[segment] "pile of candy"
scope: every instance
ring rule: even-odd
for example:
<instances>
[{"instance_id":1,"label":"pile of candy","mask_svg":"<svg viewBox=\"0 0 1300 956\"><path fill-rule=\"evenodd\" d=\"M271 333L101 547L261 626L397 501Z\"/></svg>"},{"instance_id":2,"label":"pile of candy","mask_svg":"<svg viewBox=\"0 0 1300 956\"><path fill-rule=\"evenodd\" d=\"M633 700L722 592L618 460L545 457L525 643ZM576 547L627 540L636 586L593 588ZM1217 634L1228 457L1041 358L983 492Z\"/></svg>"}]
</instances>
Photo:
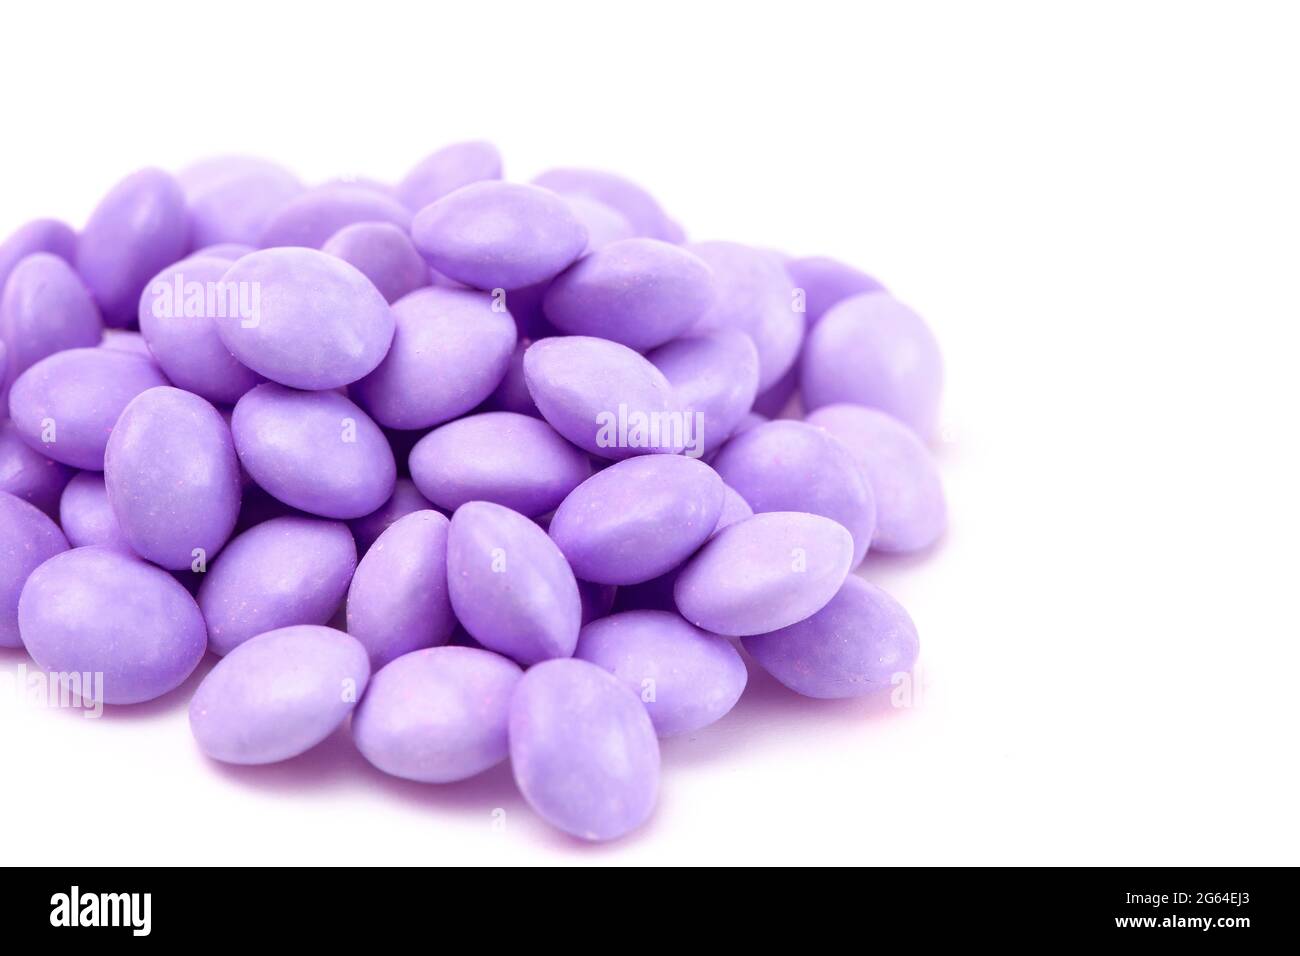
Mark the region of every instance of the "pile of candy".
<instances>
[{"instance_id":1,"label":"pile of candy","mask_svg":"<svg viewBox=\"0 0 1300 956\"><path fill-rule=\"evenodd\" d=\"M794 259L732 242L691 242L643 189L611 173L556 169L527 184L505 182L495 147L465 142L430 155L395 187L350 179L308 188L278 165L247 158L211 159L174 176L152 168L130 175L106 196L78 234L52 219L27 223L0 246L0 382L8 413L0 431L0 645L21 648L60 682L94 673L104 704L147 702L180 687L209 650L220 657L191 700L190 723L201 750L217 760L256 765L301 755L347 722L363 755L384 772L431 784L465 779L508 759L525 800L548 822L585 839L614 839L643 823L657 799L660 737L693 733L727 714L747 686L744 652L781 682L809 697L850 697L884 689L913 666L919 644L909 615L885 593L853 574L868 550L925 550L945 529L944 495L930 451L943 377L938 349L924 322L867 275L826 258ZM806 420L773 417L801 403Z\"/></svg>"}]
</instances>

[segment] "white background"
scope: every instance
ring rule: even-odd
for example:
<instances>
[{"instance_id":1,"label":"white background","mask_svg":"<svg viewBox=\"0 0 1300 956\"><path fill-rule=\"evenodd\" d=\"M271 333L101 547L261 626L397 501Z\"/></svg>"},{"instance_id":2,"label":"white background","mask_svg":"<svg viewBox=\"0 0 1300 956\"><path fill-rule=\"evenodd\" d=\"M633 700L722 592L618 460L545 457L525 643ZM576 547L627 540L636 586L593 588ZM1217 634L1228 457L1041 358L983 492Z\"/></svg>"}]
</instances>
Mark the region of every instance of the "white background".
<instances>
[{"instance_id":1,"label":"white background","mask_svg":"<svg viewBox=\"0 0 1300 956\"><path fill-rule=\"evenodd\" d=\"M212 152L262 153L316 181L347 173L394 180L433 147L472 136L496 140L515 179L564 163L613 169L645 183L696 238L724 238L842 258L874 273L933 323L950 367L941 458L953 516L948 540L922 560L868 559L865 573L907 604L921 632L923 691L913 707L800 699L757 673L737 710L696 737L666 743L660 809L643 831L610 846L585 847L549 830L524 807L505 768L458 786L424 787L383 778L340 738L285 766L232 771L202 759L189 736L184 710L194 682L162 701L93 720L0 699L0 862L60 864L379 863L844 863L1297 864L1298 587L1297 374L1300 315L1300 38L1293 7L1259 3L912 3L396 4L8 4L0 36L0 233L40 214L80 223L107 186L142 164L176 168ZM0 668L16 672L22 655L6 652Z\"/></svg>"}]
</instances>

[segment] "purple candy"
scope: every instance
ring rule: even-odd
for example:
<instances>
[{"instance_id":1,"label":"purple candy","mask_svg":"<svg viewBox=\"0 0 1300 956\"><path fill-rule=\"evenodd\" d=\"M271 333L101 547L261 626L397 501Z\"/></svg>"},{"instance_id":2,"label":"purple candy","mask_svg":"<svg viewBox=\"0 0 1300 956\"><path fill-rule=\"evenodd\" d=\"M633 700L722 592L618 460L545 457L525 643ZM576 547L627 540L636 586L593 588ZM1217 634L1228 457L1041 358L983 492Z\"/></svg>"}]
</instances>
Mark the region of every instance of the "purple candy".
<instances>
[{"instance_id":1,"label":"purple candy","mask_svg":"<svg viewBox=\"0 0 1300 956\"><path fill-rule=\"evenodd\" d=\"M364 554L382 534L397 520L411 513L432 508L432 503L421 494L411 478L400 477L396 479L393 493L385 504L369 515L350 521L349 525L356 540L358 552Z\"/></svg>"},{"instance_id":2,"label":"purple candy","mask_svg":"<svg viewBox=\"0 0 1300 956\"><path fill-rule=\"evenodd\" d=\"M426 435L413 449L410 460L411 475L422 493L439 507L452 511L472 500L495 502L531 518L553 511L577 487L592 474L590 459L558 434L549 424L536 418L508 412L488 412L445 424Z\"/></svg>"},{"instance_id":3,"label":"purple candy","mask_svg":"<svg viewBox=\"0 0 1300 956\"><path fill-rule=\"evenodd\" d=\"M774 418L781 417L798 391L800 367L797 361L778 381L756 396L751 410L766 418Z\"/></svg>"},{"instance_id":4,"label":"purple candy","mask_svg":"<svg viewBox=\"0 0 1300 956\"><path fill-rule=\"evenodd\" d=\"M498 180L502 178L502 159L496 146L484 141L471 141L447 145L425 158L412 169L397 187L397 196L411 211L418 211L461 187L484 180Z\"/></svg>"},{"instance_id":5,"label":"purple candy","mask_svg":"<svg viewBox=\"0 0 1300 956\"><path fill-rule=\"evenodd\" d=\"M761 666L793 691L814 698L840 698L855 697L892 687L900 675L912 670L919 648L916 629L906 610L884 591L856 577L849 577L834 598L821 610L806 619L777 631L743 638L744 648Z\"/></svg>"},{"instance_id":6,"label":"purple candy","mask_svg":"<svg viewBox=\"0 0 1300 956\"><path fill-rule=\"evenodd\" d=\"M754 512L750 505L741 495L728 485L724 485L724 491L723 504L717 524L714 529L713 534L740 521L753 516Z\"/></svg>"},{"instance_id":7,"label":"purple candy","mask_svg":"<svg viewBox=\"0 0 1300 956\"><path fill-rule=\"evenodd\" d=\"M482 501L464 504L452 517L447 552L447 571L452 606L460 623L481 645L527 665L551 658L572 656L581 621L581 605L575 578L559 549L541 528L521 514L499 505Z\"/></svg>"},{"instance_id":8,"label":"purple candy","mask_svg":"<svg viewBox=\"0 0 1300 956\"><path fill-rule=\"evenodd\" d=\"M607 617L585 626L581 632L575 657L592 662L610 672L643 701L659 738L694 732L713 723L728 713L739 699L747 683L747 670L741 657L728 640L695 627L673 612L654 610L634 610Z\"/></svg>"},{"instance_id":9,"label":"purple candy","mask_svg":"<svg viewBox=\"0 0 1300 956\"><path fill-rule=\"evenodd\" d=\"M195 247L232 243L255 247L267 225L288 203L304 191L303 185L295 175L277 164L259 158L240 156L223 156L204 160L185 169L177 177L184 191L192 222L192 240Z\"/></svg>"},{"instance_id":10,"label":"purple candy","mask_svg":"<svg viewBox=\"0 0 1300 956\"><path fill-rule=\"evenodd\" d=\"M390 304L417 289L430 285L431 277L429 268L414 246L405 230L391 223L383 222L363 222L346 226L324 243L322 251L348 262L365 275Z\"/></svg>"},{"instance_id":11,"label":"purple candy","mask_svg":"<svg viewBox=\"0 0 1300 956\"><path fill-rule=\"evenodd\" d=\"M77 238L76 233L64 223L54 219L38 219L26 223L0 243L0 292L2 292L13 269L23 258L36 253L50 253L70 263L75 263Z\"/></svg>"},{"instance_id":12,"label":"purple candy","mask_svg":"<svg viewBox=\"0 0 1300 956\"><path fill-rule=\"evenodd\" d=\"M297 196L282 206L261 231L257 244L264 248L279 247L305 247L318 250L332 236L346 226L361 222L387 222L408 230L411 224L411 213L397 200L365 185L346 182L337 182L316 187Z\"/></svg>"},{"instance_id":13,"label":"purple candy","mask_svg":"<svg viewBox=\"0 0 1300 956\"><path fill-rule=\"evenodd\" d=\"M235 407L231 428L239 459L255 482L279 500L302 511L330 518L353 519L371 514L389 499L395 487L396 465L385 435L363 411L341 394L331 391L303 392L268 383L249 391Z\"/></svg>"},{"instance_id":14,"label":"purple candy","mask_svg":"<svg viewBox=\"0 0 1300 956\"><path fill-rule=\"evenodd\" d=\"M21 373L41 359L65 349L95 346L101 342L104 329L97 306L75 271L64 259L49 253L36 253L21 260L12 271L0 299L0 336L7 345L7 360L0 364L0 384L11 382ZM0 388L0 398L6 393Z\"/></svg>"},{"instance_id":15,"label":"purple candy","mask_svg":"<svg viewBox=\"0 0 1300 956\"><path fill-rule=\"evenodd\" d=\"M68 542L63 533L46 515L28 503L8 493L0 492L0 647L18 648L23 646L19 631L18 608L20 594L27 579L36 568L55 555L67 550Z\"/></svg>"},{"instance_id":16,"label":"purple candy","mask_svg":"<svg viewBox=\"0 0 1300 956\"><path fill-rule=\"evenodd\" d=\"M212 650L221 656L250 638L265 631L297 624L324 624L332 618L342 603L357 564L355 544L345 524L287 515L259 524L233 539L209 569L199 588L198 602L208 626Z\"/></svg>"},{"instance_id":17,"label":"purple candy","mask_svg":"<svg viewBox=\"0 0 1300 956\"><path fill-rule=\"evenodd\" d=\"M448 597L447 558L448 519L438 511L426 510L412 513L394 522L366 553L358 565L348 590L346 613L347 631L367 649L372 666L378 668L408 652L446 643L456 624Z\"/></svg>"},{"instance_id":18,"label":"purple candy","mask_svg":"<svg viewBox=\"0 0 1300 956\"><path fill-rule=\"evenodd\" d=\"M446 783L467 779L500 763L508 754L508 723L511 698L524 672L515 663L491 651L453 645L416 651L395 659L376 674L352 720L352 734L359 750L377 768L395 776L426 783Z\"/></svg>"},{"instance_id":19,"label":"purple candy","mask_svg":"<svg viewBox=\"0 0 1300 956\"><path fill-rule=\"evenodd\" d=\"M230 764L259 765L288 759L312 749L342 725L364 692L371 672L364 649L352 636L323 626L299 625L268 631L246 641L223 658L202 681L189 707L190 727L201 750L210 757Z\"/></svg>"},{"instance_id":20,"label":"purple candy","mask_svg":"<svg viewBox=\"0 0 1300 956\"><path fill-rule=\"evenodd\" d=\"M594 841L615 839L639 827L651 814L657 797L660 757L654 726L638 697L602 668L583 660L547 661L528 670L516 687L509 712L509 749L515 779L528 804L549 823L577 837Z\"/></svg>"},{"instance_id":21,"label":"purple candy","mask_svg":"<svg viewBox=\"0 0 1300 956\"><path fill-rule=\"evenodd\" d=\"M190 593L167 572L116 551L93 547L63 552L47 560L31 574L23 588L18 610L19 626L24 645L41 669L60 675L81 675L82 697L110 704L133 704L157 698L181 685L206 653L206 632L203 618Z\"/></svg>"},{"instance_id":22,"label":"purple candy","mask_svg":"<svg viewBox=\"0 0 1300 956\"><path fill-rule=\"evenodd\" d=\"M218 243L197 249L190 258L219 258L231 263L257 250L257 246L239 243Z\"/></svg>"},{"instance_id":23,"label":"purple candy","mask_svg":"<svg viewBox=\"0 0 1300 956\"><path fill-rule=\"evenodd\" d=\"M156 365L155 359L146 340L139 332L127 330L106 328L98 347L113 350L127 352L148 359Z\"/></svg>"},{"instance_id":24,"label":"purple candy","mask_svg":"<svg viewBox=\"0 0 1300 956\"><path fill-rule=\"evenodd\" d=\"M59 522L72 547L99 546L136 556L125 535L109 502L103 474L98 472L78 472L63 491L59 507Z\"/></svg>"},{"instance_id":25,"label":"purple candy","mask_svg":"<svg viewBox=\"0 0 1300 956\"><path fill-rule=\"evenodd\" d=\"M524 370L524 355L534 340L522 337L516 344L505 373L500 383L483 406L489 410L511 412L540 418L540 413L528 390Z\"/></svg>"},{"instance_id":26,"label":"purple candy","mask_svg":"<svg viewBox=\"0 0 1300 956\"><path fill-rule=\"evenodd\" d=\"M10 420L0 420L0 491L14 495L52 516L57 512L60 496L74 473L72 469L50 459L32 449L22 437L16 425Z\"/></svg>"},{"instance_id":27,"label":"purple candy","mask_svg":"<svg viewBox=\"0 0 1300 956\"><path fill-rule=\"evenodd\" d=\"M805 314L810 327L830 308L845 298L867 292L885 291L884 286L872 277L833 259L825 257L810 257L786 261L785 267L796 287L805 290Z\"/></svg>"},{"instance_id":28,"label":"purple candy","mask_svg":"<svg viewBox=\"0 0 1300 956\"><path fill-rule=\"evenodd\" d=\"M758 354L750 338L739 331L725 329L679 338L651 352L647 357L667 378L684 413L696 416L703 450L707 453L719 447L733 432L752 406L757 392L758 376Z\"/></svg>"},{"instance_id":29,"label":"purple candy","mask_svg":"<svg viewBox=\"0 0 1300 956\"><path fill-rule=\"evenodd\" d=\"M567 195L564 200L586 228L588 235L587 252L599 249L611 243L636 237L635 230L623 215L604 203L583 196Z\"/></svg>"},{"instance_id":30,"label":"purple candy","mask_svg":"<svg viewBox=\"0 0 1300 956\"><path fill-rule=\"evenodd\" d=\"M576 168L557 168L544 173L533 179L535 184L568 197L581 197L600 202L620 213L628 222L636 235L677 243L683 240L681 228L666 215L654 198L638 185L618 175L602 171Z\"/></svg>"}]
</instances>

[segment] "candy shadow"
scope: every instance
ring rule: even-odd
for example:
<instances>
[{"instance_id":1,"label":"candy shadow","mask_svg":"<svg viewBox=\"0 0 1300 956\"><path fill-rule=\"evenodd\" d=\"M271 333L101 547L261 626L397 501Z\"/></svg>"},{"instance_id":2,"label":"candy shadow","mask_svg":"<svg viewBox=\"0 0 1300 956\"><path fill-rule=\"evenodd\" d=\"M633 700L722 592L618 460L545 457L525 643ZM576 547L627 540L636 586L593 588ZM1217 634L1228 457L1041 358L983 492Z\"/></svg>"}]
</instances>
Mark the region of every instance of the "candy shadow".
<instances>
[{"instance_id":1,"label":"candy shadow","mask_svg":"<svg viewBox=\"0 0 1300 956\"><path fill-rule=\"evenodd\" d=\"M181 685L171 691L153 700L131 705L104 705L102 719L118 722L128 722L152 719L188 709L189 703L201 682L220 659L211 654L206 654L192 673ZM80 714L79 710L72 710L71 713Z\"/></svg>"},{"instance_id":2,"label":"candy shadow","mask_svg":"<svg viewBox=\"0 0 1300 956\"><path fill-rule=\"evenodd\" d=\"M869 581L874 574L895 574L918 569L932 562L945 550L951 533L947 532L926 548L918 551L903 553L891 553L869 550L862 563L854 572Z\"/></svg>"}]
</instances>

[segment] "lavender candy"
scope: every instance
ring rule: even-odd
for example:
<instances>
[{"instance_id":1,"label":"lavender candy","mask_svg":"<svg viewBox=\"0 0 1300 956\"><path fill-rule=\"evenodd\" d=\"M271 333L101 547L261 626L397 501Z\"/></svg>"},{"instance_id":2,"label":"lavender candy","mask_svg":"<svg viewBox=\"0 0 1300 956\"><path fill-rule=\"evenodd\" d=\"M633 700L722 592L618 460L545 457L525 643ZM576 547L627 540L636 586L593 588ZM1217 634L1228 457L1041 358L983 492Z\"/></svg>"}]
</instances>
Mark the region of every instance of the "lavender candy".
<instances>
[{"instance_id":1,"label":"lavender candy","mask_svg":"<svg viewBox=\"0 0 1300 956\"><path fill-rule=\"evenodd\" d=\"M785 267L796 287L804 291L806 317L810 328L830 308L845 298L862 293L884 291L884 286L873 277L828 257L808 257L786 261Z\"/></svg>"},{"instance_id":2,"label":"lavender candy","mask_svg":"<svg viewBox=\"0 0 1300 956\"><path fill-rule=\"evenodd\" d=\"M64 259L49 253L35 253L21 260L14 268L0 298L0 336L7 345L7 360L0 364L0 383L10 382L40 359L69 348L94 346L100 343L104 329L97 306L79 277Z\"/></svg>"},{"instance_id":3,"label":"lavender candy","mask_svg":"<svg viewBox=\"0 0 1300 956\"><path fill-rule=\"evenodd\" d=\"M191 595L168 572L118 552L92 546L64 552L47 560L31 574L23 588L18 608L19 626L24 646L41 668L54 674L103 675L102 688L93 680L82 683L81 696L108 704L133 704L155 699L183 684L205 654L206 632L203 618Z\"/></svg>"},{"instance_id":4,"label":"lavender candy","mask_svg":"<svg viewBox=\"0 0 1300 956\"><path fill-rule=\"evenodd\" d=\"M417 289L431 284L431 274L429 268L411 242L407 232L398 226L388 222L362 222L346 226L327 240L322 247L322 251L348 262L365 275L390 304Z\"/></svg>"},{"instance_id":5,"label":"lavender candy","mask_svg":"<svg viewBox=\"0 0 1300 956\"><path fill-rule=\"evenodd\" d=\"M824 430L802 422L783 420L762 424L729 441L713 460L713 466L724 481L739 493L756 512L799 511L822 515L842 524L854 537L853 568L863 561L876 527L876 502L870 485L866 482L847 448Z\"/></svg>"},{"instance_id":6,"label":"lavender candy","mask_svg":"<svg viewBox=\"0 0 1300 956\"><path fill-rule=\"evenodd\" d=\"M446 644L456 624L448 597L447 560L448 519L438 511L426 510L412 513L398 520L383 533L359 563L348 590L346 611L347 631L365 646L373 667L380 667L410 651Z\"/></svg>"},{"instance_id":7,"label":"lavender candy","mask_svg":"<svg viewBox=\"0 0 1300 956\"><path fill-rule=\"evenodd\" d=\"M609 671L643 701L659 738L691 733L719 720L734 707L746 686L748 674L743 659L727 639L696 628L675 613L657 610L633 610L607 617L587 625L581 631L575 657L589 661Z\"/></svg>"},{"instance_id":8,"label":"lavender candy","mask_svg":"<svg viewBox=\"0 0 1300 956\"><path fill-rule=\"evenodd\" d=\"M214 316L220 338L241 363L277 383L300 389L329 389L352 383L374 370L386 355L394 337L395 319L385 299L363 274L344 261L313 249L277 248L258 251L235 262L222 279L240 300L242 308Z\"/></svg>"},{"instance_id":9,"label":"lavender candy","mask_svg":"<svg viewBox=\"0 0 1300 956\"><path fill-rule=\"evenodd\" d=\"M738 636L765 633L807 618L826 605L842 585L852 565L853 537L839 524L823 516L794 512L767 512L736 523L712 537L680 571L674 589L674 600L683 617L697 626L721 635Z\"/></svg>"},{"instance_id":10,"label":"lavender candy","mask_svg":"<svg viewBox=\"0 0 1300 956\"><path fill-rule=\"evenodd\" d=\"M486 648L502 653L527 666L554 657L567 657L573 654L580 626L581 606L576 580L562 554L545 532L529 519L502 506L482 501L464 504L452 517L447 552L447 573L452 606L456 616L467 632Z\"/></svg>"},{"instance_id":11,"label":"lavender candy","mask_svg":"<svg viewBox=\"0 0 1300 956\"><path fill-rule=\"evenodd\" d=\"M565 438L593 455L616 460L647 453L678 453L699 437L693 430L694 419L682 416L667 378L640 354L618 343L587 336L553 337L535 342L523 356L526 385L544 419Z\"/></svg>"},{"instance_id":12,"label":"lavender candy","mask_svg":"<svg viewBox=\"0 0 1300 956\"><path fill-rule=\"evenodd\" d=\"M254 300L248 293L241 303L239 288L222 282L231 262L208 254L191 257L169 266L152 279L141 296L138 312L139 328L154 359L174 384L215 403L232 404L264 379L236 359L222 340L215 319L223 311L238 315L245 309L251 314Z\"/></svg>"},{"instance_id":13,"label":"lavender candy","mask_svg":"<svg viewBox=\"0 0 1300 956\"><path fill-rule=\"evenodd\" d=\"M806 619L777 631L743 638L744 647L759 664L786 686L805 696L820 698L843 698L860 696L893 686L900 675L912 670L919 648L916 629L905 609L884 591L857 577L849 577L834 598L820 611Z\"/></svg>"},{"instance_id":14,"label":"lavender candy","mask_svg":"<svg viewBox=\"0 0 1300 956\"><path fill-rule=\"evenodd\" d=\"M636 237L635 230L623 215L604 203L582 196L566 195L565 200L569 207L586 228L588 235L587 252L593 251L615 242Z\"/></svg>"},{"instance_id":15,"label":"lavender candy","mask_svg":"<svg viewBox=\"0 0 1300 956\"><path fill-rule=\"evenodd\" d=\"M797 361L778 381L757 395L752 405L752 411L766 418L775 418L782 417L798 391L800 366Z\"/></svg>"},{"instance_id":16,"label":"lavender candy","mask_svg":"<svg viewBox=\"0 0 1300 956\"><path fill-rule=\"evenodd\" d=\"M21 260L34 253L50 253L70 263L75 262L77 238L76 233L63 222L52 219L37 219L26 223L0 243L0 292L2 292L12 271Z\"/></svg>"},{"instance_id":17,"label":"lavender candy","mask_svg":"<svg viewBox=\"0 0 1300 956\"><path fill-rule=\"evenodd\" d=\"M484 181L461 187L419 211L412 224L412 239L434 268L450 278L480 289L515 289L551 279L578 258L588 244L587 230L563 199L548 190L526 184Z\"/></svg>"},{"instance_id":18,"label":"lavender candy","mask_svg":"<svg viewBox=\"0 0 1300 956\"><path fill-rule=\"evenodd\" d=\"M62 531L43 513L28 503L8 493L0 492L0 647L18 648L23 646L19 631L18 607L21 591L30 574L48 559L68 549L68 543Z\"/></svg>"},{"instance_id":19,"label":"lavender candy","mask_svg":"<svg viewBox=\"0 0 1300 956\"><path fill-rule=\"evenodd\" d=\"M383 533L400 518L415 512L432 508L432 503L424 497L410 478L398 477L395 482L393 493L385 504L369 515L350 521L349 525L356 540L358 552L364 554Z\"/></svg>"},{"instance_id":20,"label":"lavender candy","mask_svg":"<svg viewBox=\"0 0 1300 956\"><path fill-rule=\"evenodd\" d=\"M223 156L203 160L181 171L177 176L189 207L192 224L192 240L195 247L232 243L255 246L269 221L305 190L302 183L295 175L277 164L260 158L241 156Z\"/></svg>"},{"instance_id":21,"label":"lavender candy","mask_svg":"<svg viewBox=\"0 0 1300 956\"><path fill-rule=\"evenodd\" d=\"M397 196L411 211L417 211L466 185L485 180L498 180L502 178L502 159L495 145L485 141L470 141L448 145L438 150L418 163L397 186Z\"/></svg>"},{"instance_id":22,"label":"lavender candy","mask_svg":"<svg viewBox=\"0 0 1300 956\"><path fill-rule=\"evenodd\" d=\"M858 405L836 404L819 408L807 417L808 424L822 428L839 440L849 452L874 494L877 510L877 521L871 544L872 549L887 552L914 552L930 546L944 533L947 520L946 504L937 465L931 453L910 429L884 412Z\"/></svg>"},{"instance_id":23,"label":"lavender candy","mask_svg":"<svg viewBox=\"0 0 1300 956\"><path fill-rule=\"evenodd\" d=\"M74 473L71 469L40 454L31 448L22 437L13 421L0 419L0 491L11 494L33 505L52 517L57 513L60 496Z\"/></svg>"},{"instance_id":24,"label":"lavender candy","mask_svg":"<svg viewBox=\"0 0 1300 956\"><path fill-rule=\"evenodd\" d=\"M260 632L298 624L325 624L342 604L357 564L355 544L345 524L292 516L262 522L232 540L206 573L198 592L198 602L208 626L212 651L222 656Z\"/></svg>"},{"instance_id":25,"label":"lavender candy","mask_svg":"<svg viewBox=\"0 0 1300 956\"><path fill-rule=\"evenodd\" d=\"M683 240L682 229L666 215L656 200L640 186L618 175L602 171L577 168L556 168L539 175L532 181L537 185L569 197L580 197L600 202L620 213L632 227L635 235L677 243Z\"/></svg>"},{"instance_id":26,"label":"lavender candy","mask_svg":"<svg viewBox=\"0 0 1300 956\"><path fill-rule=\"evenodd\" d=\"M929 439L935 432L943 381L942 361L937 343L922 319L913 311L887 294L876 292L849 297L831 308L813 328L803 354L801 378L804 405L810 411L829 404L852 403L877 408L907 424L923 439Z\"/></svg>"},{"instance_id":27,"label":"lavender candy","mask_svg":"<svg viewBox=\"0 0 1300 956\"><path fill-rule=\"evenodd\" d=\"M59 506L59 523L72 547L98 546L136 556L127 539L109 502L103 474L89 471L77 473L63 490Z\"/></svg>"},{"instance_id":28,"label":"lavender candy","mask_svg":"<svg viewBox=\"0 0 1300 956\"><path fill-rule=\"evenodd\" d=\"M106 451L104 476L108 497L121 529L135 553L168 570L200 569L224 547L238 519L241 497L241 477L231 433L220 413L202 398L174 387L160 387L143 392L127 406L112 431Z\"/></svg>"},{"instance_id":29,"label":"lavender candy","mask_svg":"<svg viewBox=\"0 0 1300 956\"><path fill-rule=\"evenodd\" d=\"M758 357L756 349L748 336L736 330L724 329L718 331L679 338L649 353L647 357L668 379L684 414L696 417L703 450L706 454L722 445L749 411L756 397L758 380Z\"/></svg>"},{"instance_id":30,"label":"lavender candy","mask_svg":"<svg viewBox=\"0 0 1300 956\"><path fill-rule=\"evenodd\" d=\"M435 287L420 289L395 303L391 310L396 322L396 331L389 354L375 370L352 387L352 397L382 425L398 429L422 429L448 421L472 410L490 395L505 375L517 338L512 316L488 293Z\"/></svg>"},{"instance_id":31,"label":"lavender candy","mask_svg":"<svg viewBox=\"0 0 1300 956\"><path fill-rule=\"evenodd\" d=\"M97 301L107 324L119 327L127 326L135 317L140 296L147 282L165 266L182 258L190 246L190 219L182 189L173 177L159 169L144 169L119 182L94 210L78 238L76 262L78 271Z\"/></svg>"},{"instance_id":32,"label":"lavender candy","mask_svg":"<svg viewBox=\"0 0 1300 956\"><path fill-rule=\"evenodd\" d=\"M190 258L217 258L232 263L243 257L258 250L256 246L239 243L219 243L202 247L191 254Z\"/></svg>"},{"instance_id":33,"label":"lavender candy","mask_svg":"<svg viewBox=\"0 0 1300 956\"><path fill-rule=\"evenodd\" d=\"M318 249L332 236L346 226L361 222L388 222L408 231L411 225L411 213L397 200L365 185L343 182L337 182L316 187L299 195L280 208L262 230L257 244L264 248L279 247L302 247Z\"/></svg>"},{"instance_id":34,"label":"lavender candy","mask_svg":"<svg viewBox=\"0 0 1300 956\"><path fill-rule=\"evenodd\" d=\"M652 239L634 238L615 242L587 254L554 279L544 294L543 307L546 317L562 332L607 338L638 350L651 349L679 336L697 322L713 304L716 294L711 269L700 259L678 246Z\"/></svg>"},{"instance_id":35,"label":"lavender candy","mask_svg":"<svg viewBox=\"0 0 1300 956\"><path fill-rule=\"evenodd\" d=\"M450 646L415 651L393 660L375 675L352 721L352 734L359 750L375 767L394 776L426 783L446 783L467 779L500 763L508 754L508 720L511 697L523 673L512 661L489 651L468 647Z\"/></svg>"},{"instance_id":36,"label":"lavender candy","mask_svg":"<svg viewBox=\"0 0 1300 956\"><path fill-rule=\"evenodd\" d=\"M532 518L553 511L572 491L591 476L592 468L589 458L559 435L549 424L536 418L508 412L488 412L447 423L426 435L413 449L410 460L411 474L423 494L440 507L452 512L468 501L479 500L497 503Z\"/></svg>"},{"instance_id":37,"label":"lavender candy","mask_svg":"<svg viewBox=\"0 0 1300 956\"><path fill-rule=\"evenodd\" d=\"M268 383L250 390L235 407L231 427L239 459L255 482L280 501L306 512L330 518L353 519L371 514L388 500L395 488L396 466L390 447L383 433L363 411L341 394L331 391L303 392Z\"/></svg>"},{"instance_id":38,"label":"lavender candy","mask_svg":"<svg viewBox=\"0 0 1300 956\"><path fill-rule=\"evenodd\" d=\"M121 329L106 328L97 347L106 349L127 352L146 359L157 366L155 358L145 338L137 331Z\"/></svg>"},{"instance_id":39,"label":"lavender candy","mask_svg":"<svg viewBox=\"0 0 1300 956\"><path fill-rule=\"evenodd\" d=\"M723 529L753 516L754 511L745 499L732 488L724 483L724 493L723 504L718 521L713 531L715 535Z\"/></svg>"},{"instance_id":40,"label":"lavender candy","mask_svg":"<svg viewBox=\"0 0 1300 956\"><path fill-rule=\"evenodd\" d=\"M273 763L302 754L328 737L346 720L365 690L371 672L364 649L355 639L335 629L301 624L259 634L234 649L213 668L199 686L189 707L190 728L201 750L211 758L232 764L255 765Z\"/></svg>"},{"instance_id":41,"label":"lavender candy","mask_svg":"<svg viewBox=\"0 0 1300 956\"><path fill-rule=\"evenodd\" d=\"M547 661L529 669L517 685L509 711L509 749L515 780L528 803L546 821L572 835L591 841L614 840L641 826L651 814L657 797L660 763L659 747L652 722L638 697L607 671L584 660Z\"/></svg>"},{"instance_id":42,"label":"lavender candy","mask_svg":"<svg viewBox=\"0 0 1300 956\"><path fill-rule=\"evenodd\" d=\"M130 352L97 347L72 349L56 353L34 364L12 384L9 399L10 415L24 441L41 454L68 465L87 470L103 470L105 448L115 422L132 399L148 389L169 384L154 362Z\"/></svg>"},{"instance_id":43,"label":"lavender candy","mask_svg":"<svg viewBox=\"0 0 1300 956\"><path fill-rule=\"evenodd\" d=\"M510 412L536 417L541 415L528 391L524 370L524 355L533 342L531 338L520 338L513 351L505 373L497 387L485 402L483 408L488 410Z\"/></svg>"},{"instance_id":44,"label":"lavender candy","mask_svg":"<svg viewBox=\"0 0 1300 956\"><path fill-rule=\"evenodd\" d=\"M572 492L558 508L550 524L550 534L579 578L601 584L630 585L650 580L678 566L710 536L720 517L724 496L723 482L712 468L696 460L679 456L658 455L629 459L598 472Z\"/></svg>"}]
</instances>

